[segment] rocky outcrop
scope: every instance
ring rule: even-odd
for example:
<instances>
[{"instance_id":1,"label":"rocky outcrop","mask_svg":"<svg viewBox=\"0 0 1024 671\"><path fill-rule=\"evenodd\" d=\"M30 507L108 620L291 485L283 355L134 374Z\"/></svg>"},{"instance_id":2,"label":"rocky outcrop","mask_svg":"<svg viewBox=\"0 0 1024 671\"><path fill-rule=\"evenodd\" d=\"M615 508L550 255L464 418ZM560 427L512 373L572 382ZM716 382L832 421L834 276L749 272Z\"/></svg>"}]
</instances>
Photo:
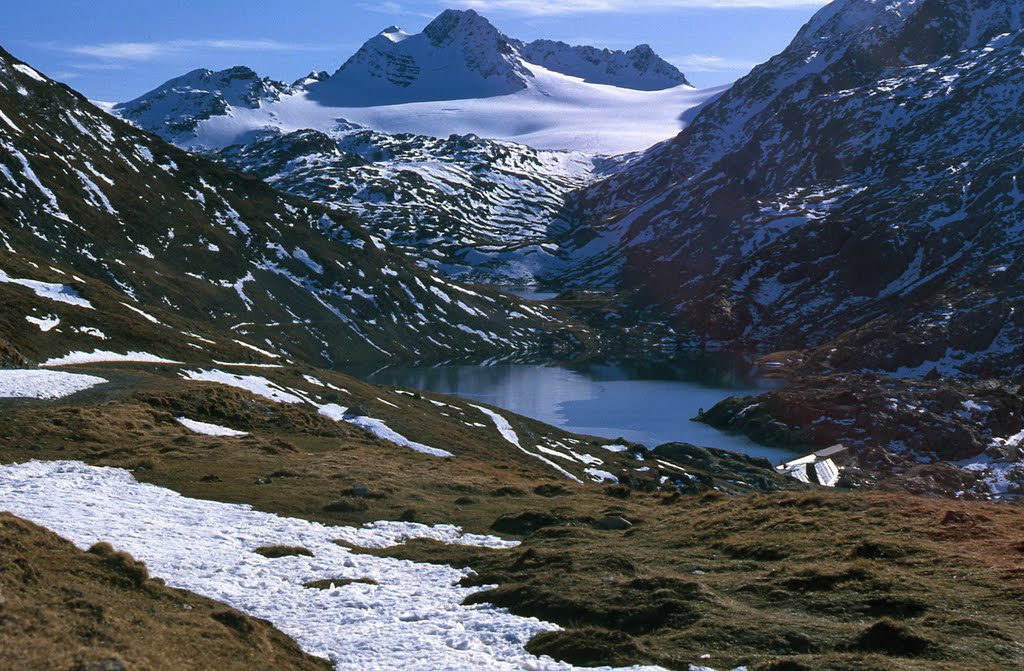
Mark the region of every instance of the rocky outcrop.
<instances>
[{"instance_id":1,"label":"rocky outcrop","mask_svg":"<svg viewBox=\"0 0 1024 671\"><path fill-rule=\"evenodd\" d=\"M680 70L657 55L649 45L643 44L626 51L613 50L586 46L572 46L563 42L540 39L528 43L516 42L517 50L528 63L539 65L550 70L581 78L588 82L633 89L654 91L689 84L685 76Z\"/></svg>"},{"instance_id":2,"label":"rocky outcrop","mask_svg":"<svg viewBox=\"0 0 1024 671\"><path fill-rule=\"evenodd\" d=\"M809 452L839 443L849 448L853 458L853 465L875 480L892 483L901 481L907 487L925 492L955 495L967 492L981 497L1007 494L1009 482L997 483L996 472L1013 470L1016 464L1024 464L1024 397L1019 384L1007 382L933 379L911 380L868 375L801 378L791 386L754 397L732 397L720 403L697 419L718 428L741 432L762 443L802 448Z\"/></svg>"}]
</instances>

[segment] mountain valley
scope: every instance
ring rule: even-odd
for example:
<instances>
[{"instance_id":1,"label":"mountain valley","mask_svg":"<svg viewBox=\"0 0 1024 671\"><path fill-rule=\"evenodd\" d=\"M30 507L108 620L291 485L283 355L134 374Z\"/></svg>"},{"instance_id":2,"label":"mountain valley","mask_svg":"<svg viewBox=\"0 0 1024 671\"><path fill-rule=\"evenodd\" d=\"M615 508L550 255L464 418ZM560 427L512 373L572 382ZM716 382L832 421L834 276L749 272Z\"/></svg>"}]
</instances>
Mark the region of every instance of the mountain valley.
<instances>
[{"instance_id":1,"label":"mountain valley","mask_svg":"<svg viewBox=\"0 0 1024 671\"><path fill-rule=\"evenodd\" d=\"M475 10L444 10L415 35L392 25L366 42L333 73L315 71L289 84L245 67L193 70L125 103L96 103L0 48L0 544L0 670L333 668L756 671L984 671L1024 666L1020 605L1024 598L1024 226L1024 7L1014 0L836 0L819 10L784 50L730 86L702 89L646 44L619 50L509 37ZM733 363L709 376L756 381L713 407L677 407L665 413L788 451L788 463L676 440L658 445L570 432L511 411L501 398L366 381L369 371L529 363L603 367L610 385L631 360L653 380L670 381L702 356ZM544 401L555 396L515 383L511 389Z\"/></svg>"}]
</instances>

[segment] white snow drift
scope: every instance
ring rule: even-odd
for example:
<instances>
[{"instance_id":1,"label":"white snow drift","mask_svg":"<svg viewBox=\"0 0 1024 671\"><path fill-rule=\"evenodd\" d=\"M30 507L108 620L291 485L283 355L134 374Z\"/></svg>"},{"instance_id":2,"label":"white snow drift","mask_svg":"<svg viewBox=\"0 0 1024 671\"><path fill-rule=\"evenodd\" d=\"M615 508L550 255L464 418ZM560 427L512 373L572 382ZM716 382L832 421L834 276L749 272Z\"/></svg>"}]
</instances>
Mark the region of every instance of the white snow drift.
<instances>
[{"instance_id":1,"label":"white snow drift","mask_svg":"<svg viewBox=\"0 0 1024 671\"><path fill-rule=\"evenodd\" d=\"M0 398L22 398L53 399L65 397L108 381L95 376L69 373L60 371L29 369L0 369Z\"/></svg>"},{"instance_id":2,"label":"white snow drift","mask_svg":"<svg viewBox=\"0 0 1024 671\"><path fill-rule=\"evenodd\" d=\"M210 423L203 422L182 417L177 417L176 421L183 426L194 433L202 435L224 437L243 437L249 435L247 432L238 431L230 428Z\"/></svg>"},{"instance_id":3,"label":"white snow drift","mask_svg":"<svg viewBox=\"0 0 1024 671\"><path fill-rule=\"evenodd\" d=\"M554 671L573 669L571 665L529 655L523 646L536 633L557 628L532 618L522 618L490 606L460 606L464 599L479 588L462 588L456 584L468 571L354 553L334 542L339 539L357 546L384 547L422 536L446 542L506 548L515 544L491 536L462 535L457 527L380 522L363 528L331 527L251 510L248 506L190 499L169 490L135 481L127 470L92 467L78 462L32 462L0 467L0 500L10 512L53 530L83 548L103 540L134 555L170 585L217 599L253 616L264 618L295 639L305 651L329 658L339 670L374 669L468 669ZM315 555L268 559L252 551L265 545L303 546ZM327 591L302 587L312 580L371 578L377 585L356 583Z\"/></svg>"}]
</instances>

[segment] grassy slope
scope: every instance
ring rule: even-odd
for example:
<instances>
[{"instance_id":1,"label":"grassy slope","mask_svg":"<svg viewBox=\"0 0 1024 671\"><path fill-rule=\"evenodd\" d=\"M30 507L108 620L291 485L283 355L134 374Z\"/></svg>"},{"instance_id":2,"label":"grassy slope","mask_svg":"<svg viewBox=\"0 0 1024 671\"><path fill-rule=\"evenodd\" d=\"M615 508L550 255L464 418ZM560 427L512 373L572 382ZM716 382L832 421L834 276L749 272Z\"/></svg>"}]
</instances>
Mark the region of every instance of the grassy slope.
<instances>
[{"instance_id":1,"label":"grassy slope","mask_svg":"<svg viewBox=\"0 0 1024 671\"><path fill-rule=\"evenodd\" d=\"M98 545L86 553L49 531L5 513L0 513L0 644L0 669L72 669L76 671L158 670L163 671L217 669L242 671L257 668L308 671L331 669L330 663L304 654L295 643L267 623L191 593L166 587L159 580L147 579L143 568L127 555L111 553Z\"/></svg>"},{"instance_id":2,"label":"grassy slope","mask_svg":"<svg viewBox=\"0 0 1024 671\"><path fill-rule=\"evenodd\" d=\"M257 508L339 525L400 518L460 524L473 531L499 530L525 540L515 551L498 552L416 543L389 552L406 558L471 565L482 583L502 585L484 597L517 612L559 622L569 631L535 639L534 650L581 663L650 661L681 670L711 653L711 666L787 669L998 669L1024 664L1024 638L1019 626L1024 586L1024 512L1015 507L878 494L795 492L732 497L714 491L690 496L591 484L578 486L503 442L494 430L468 426L457 411L447 418L429 410L434 404L322 372L316 375L348 390L350 398L417 440L457 452L456 459L440 460L385 443L353 427L328 422L306 407L275 405L215 386L183 383L124 367L94 371L116 380L112 386L57 404L7 403L0 417L0 462L59 457L136 468L136 477L197 497L251 503ZM229 439L190 435L170 419L179 413L253 432L251 438ZM527 446L551 428L510 417ZM594 523L611 514L633 522L629 530L602 530Z\"/></svg>"}]
</instances>

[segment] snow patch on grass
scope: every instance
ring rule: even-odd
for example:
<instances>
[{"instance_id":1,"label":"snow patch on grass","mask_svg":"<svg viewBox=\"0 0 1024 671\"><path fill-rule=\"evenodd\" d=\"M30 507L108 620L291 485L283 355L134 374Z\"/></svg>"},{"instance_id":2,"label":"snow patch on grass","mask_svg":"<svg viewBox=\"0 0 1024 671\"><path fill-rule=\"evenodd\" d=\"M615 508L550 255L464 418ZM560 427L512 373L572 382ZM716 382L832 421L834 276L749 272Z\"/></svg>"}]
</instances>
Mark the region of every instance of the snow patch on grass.
<instances>
[{"instance_id":1,"label":"snow patch on grass","mask_svg":"<svg viewBox=\"0 0 1024 671\"><path fill-rule=\"evenodd\" d=\"M80 295L72 288L66 285L11 277L0 268L0 283L7 283L16 284L31 289L38 297L89 309L94 309L91 303Z\"/></svg>"},{"instance_id":2,"label":"snow patch on grass","mask_svg":"<svg viewBox=\"0 0 1024 671\"><path fill-rule=\"evenodd\" d=\"M344 419L349 423L366 429L379 438L422 453L440 457L454 457L455 455L444 450L427 446L410 440L388 427L382 420L362 416Z\"/></svg>"},{"instance_id":3,"label":"snow patch on grass","mask_svg":"<svg viewBox=\"0 0 1024 671\"><path fill-rule=\"evenodd\" d=\"M249 506L186 498L165 488L137 482L126 470L88 466L79 462L32 462L0 467L0 499L12 513L50 529L84 549L103 540L145 562L151 574L165 580L172 587L186 589L226 603L254 617L267 619L310 653L330 659L338 669L465 669L570 671L574 666L527 653L523 647L535 634L558 628L533 618L519 617L489 605L461 606L466 597L487 587L466 588L457 585L469 570L357 554L333 542L338 539L359 547L387 547L414 538L431 538L442 542L505 548L516 544L491 536L462 534L458 526L384 522L359 528L327 526L252 510ZM309 548L313 555L269 559L252 551L268 544ZM369 577L378 584L356 584L319 591L302 587L307 581Z\"/></svg>"},{"instance_id":4,"label":"snow patch on grass","mask_svg":"<svg viewBox=\"0 0 1024 671\"><path fill-rule=\"evenodd\" d=\"M41 318L31 317L33 316L26 316L25 319L29 322L39 327L40 330L44 332L48 332L60 324L61 320L58 316L48 315Z\"/></svg>"},{"instance_id":5,"label":"snow patch on grass","mask_svg":"<svg viewBox=\"0 0 1024 671\"><path fill-rule=\"evenodd\" d=\"M567 477L577 482L582 482L579 478L552 461L541 455L530 451L522 447L518 436L507 420L497 413L485 407L469 404L472 407L487 415L494 422L495 426L504 439L525 453L544 462Z\"/></svg>"},{"instance_id":6,"label":"snow patch on grass","mask_svg":"<svg viewBox=\"0 0 1024 671\"><path fill-rule=\"evenodd\" d=\"M117 363L121 362L165 364L176 364L181 362L174 361L144 352L130 351L124 354L102 350L97 350L90 352L72 351L62 357L52 358L40 365L44 367L48 367L96 363Z\"/></svg>"},{"instance_id":7,"label":"snow patch on grass","mask_svg":"<svg viewBox=\"0 0 1024 671\"><path fill-rule=\"evenodd\" d=\"M250 435L246 432L239 431L211 423L207 423L182 417L177 417L176 421L186 428L194 433L210 436L233 437L242 437Z\"/></svg>"},{"instance_id":8,"label":"snow patch on grass","mask_svg":"<svg viewBox=\"0 0 1024 671\"><path fill-rule=\"evenodd\" d=\"M51 399L62 398L102 383L107 383L105 379L95 376L47 370L27 369L0 369L0 398L22 398Z\"/></svg>"},{"instance_id":9,"label":"snow patch on grass","mask_svg":"<svg viewBox=\"0 0 1024 671\"><path fill-rule=\"evenodd\" d=\"M214 382L246 390L254 394L275 402L302 404L306 400L285 390L264 377L252 375L237 375L214 369L213 370L183 371L182 376L189 380Z\"/></svg>"}]
</instances>

